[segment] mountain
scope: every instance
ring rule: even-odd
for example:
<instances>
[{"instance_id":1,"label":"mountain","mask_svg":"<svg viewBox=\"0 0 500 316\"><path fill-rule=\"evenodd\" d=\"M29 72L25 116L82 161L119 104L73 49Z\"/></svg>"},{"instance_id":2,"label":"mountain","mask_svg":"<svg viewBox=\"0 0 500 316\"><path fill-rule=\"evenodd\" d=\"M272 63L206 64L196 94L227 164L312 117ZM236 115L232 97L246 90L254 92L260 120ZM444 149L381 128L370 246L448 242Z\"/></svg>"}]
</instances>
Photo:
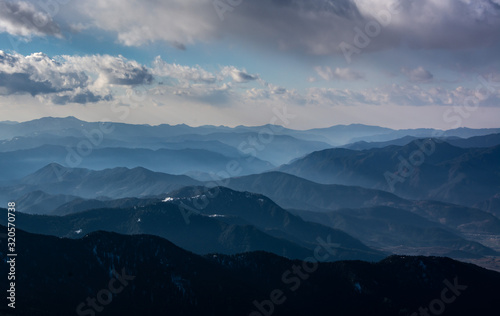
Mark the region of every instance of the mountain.
<instances>
[{"instance_id":1,"label":"mountain","mask_svg":"<svg viewBox=\"0 0 500 316\"><path fill-rule=\"evenodd\" d=\"M240 192L221 187L208 188L204 187L186 187L176 191L169 193L167 199L181 208L189 209L191 213L201 214L206 216L227 217L237 217L269 234L278 238L284 238L309 249L314 249L318 244L318 238L327 238L338 244L339 251L346 252L341 256L366 260L372 260L382 255L382 254L367 247L358 240L341 231L331 229L325 226L307 222L283 209L265 196L248 192Z\"/></svg>"},{"instance_id":2,"label":"mountain","mask_svg":"<svg viewBox=\"0 0 500 316\"><path fill-rule=\"evenodd\" d=\"M320 151L312 153L287 165L281 166L278 170L311 180L319 183L353 185L390 191L404 198L417 199L435 200L471 206L492 196L500 191L500 146L485 148L459 148L438 140L429 139L414 141L404 146L392 146L361 151L337 148Z\"/></svg>"},{"instance_id":3,"label":"mountain","mask_svg":"<svg viewBox=\"0 0 500 316\"><path fill-rule=\"evenodd\" d=\"M61 204L54 208L52 210L48 215L55 215L59 216L71 214L85 211L94 209L113 208L125 208L142 207L151 204L157 203L161 201L160 199L152 197L150 198L141 198L129 197L131 198L113 199L86 199L78 198L66 203Z\"/></svg>"},{"instance_id":4,"label":"mountain","mask_svg":"<svg viewBox=\"0 0 500 316\"><path fill-rule=\"evenodd\" d=\"M421 129L409 129L393 130L383 134L375 134L362 137L358 137L351 139L350 143L354 143L359 141L372 142L384 142L393 140L408 136L412 136L418 138L469 138L477 136L482 136L492 134L500 133L500 128L486 128L480 129L462 128L458 128L444 131L442 130L419 128Z\"/></svg>"},{"instance_id":5,"label":"mountain","mask_svg":"<svg viewBox=\"0 0 500 316\"><path fill-rule=\"evenodd\" d=\"M388 206L414 213L431 221L441 223L461 233L474 234L497 234L500 230L500 221L490 214L477 208L466 207L459 205L434 201L417 201L404 199L385 191L350 186L327 184L320 184L291 175L279 172L269 172L261 174L228 179L226 185L236 190L255 192L268 196L284 208L320 212L330 212L336 210L348 208L363 208L375 206Z\"/></svg>"},{"instance_id":6,"label":"mountain","mask_svg":"<svg viewBox=\"0 0 500 316\"><path fill-rule=\"evenodd\" d=\"M92 151L91 155L84 157L82 167L100 169L121 166L130 167L141 166L158 171L179 174L189 172L215 172L224 169L217 165L212 164L226 157L225 163L234 159L245 169L244 174L256 173L271 168L265 164L281 165L315 151L355 142L391 141L404 137L433 137L437 135L444 138L481 136L486 134L499 133L500 129L460 129L445 131L426 129L393 130L386 128L359 124L343 125L307 130L294 130L275 125L253 126L239 126L232 128L224 126L208 126L192 127L185 125L170 125L164 124L156 126L106 122L84 122L73 117L61 118L46 117L36 120L14 124L0 124L0 153L24 151L21 155L41 157L37 166L28 166L31 171L51 162L63 163L68 154L66 149ZM49 155L35 147L44 146L62 146L62 150L59 156ZM146 158L152 155L158 155L154 161L167 159L167 163L162 165ZM206 166L195 159L202 156L208 157ZM134 156L134 152L125 150L135 150L135 160L127 160L122 153ZM122 158L121 165L113 164L112 158ZM12 164L11 172L24 169ZM191 165L181 164L186 156ZM4 158L3 161L16 161L20 155L12 159ZM178 151L161 152L157 151L162 149ZM105 157L94 157L98 152ZM366 142L355 146L363 148ZM483 144L496 142L492 139ZM186 150L200 150L197 152L189 151L182 153ZM0 176L11 176L6 172ZM27 163L36 164L32 161L24 161ZM34 150L33 154L25 150Z\"/></svg>"},{"instance_id":7,"label":"mountain","mask_svg":"<svg viewBox=\"0 0 500 316\"><path fill-rule=\"evenodd\" d=\"M89 142L88 138L71 136L59 136L41 132L33 135L25 136L17 136L7 140L0 140L0 152L8 152L38 148L42 145L48 145L66 147L74 147L81 143ZM127 147L132 146L131 144L123 141L114 140L107 138L103 138L102 141L94 148L117 147Z\"/></svg>"},{"instance_id":8,"label":"mountain","mask_svg":"<svg viewBox=\"0 0 500 316\"><path fill-rule=\"evenodd\" d=\"M314 314L319 316L328 315L403 315L418 314L420 310L443 310L442 315L491 315L500 308L496 290L500 280L500 274L469 264L461 263L447 258L427 257L392 256L377 263L354 261L308 263L293 261L263 252L247 253L229 256L216 254L203 257L190 253L161 238L145 235L125 236L113 233L95 232L77 240L30 234L17 229L18 240L23 240L23 246L17 249L18 258L24 258L16 263L16 268L23 273L16 274L16 306L15 315L58 316L74 314L85 315L188 315L286 315L290 316ZM0 310L3 315L11 315L13 310L3 303ZM8 282L0 282L0 289L5 293L9 288ZM9 269L8 263L4 260L0 263L3 272ZM322 251L316 257L327 256L328 252ZM111 299L106 294L114 291Z\"/></svg>"},{"instance_id":9,"label":"mountain","mask_svg":"<svg viewBox=\"0 0 500 316\"><path fill-rule=\"evenodd\" d=\"M304 140L288 135L275 134L271 129L264 129L265 132L259 131L231 133L214 133L206 135L192 134L179 136L171 139L177 141L195 141L199 142L214 141L218 141L238 149L242 157L248 160L252 160L256 158L270 162L275 165L280 165L315 151L333 147L329 143L309 140Z\"/></svg>"},{"instance_id":10,"label":"mountain","mask_svg":"<svg viewBox=\"0 0 500 316\"><path fill-rule=\"evenodd\" d=\"M269 172L261 174L228 179L225 185L237 190L255 192L266 195L283 207L301 215L300 211L307 211L327 213L343 209L370 209L377 206L394 208L402 214L395 214L395 218L416 218L426 225L412 228L415 238L425 238L420 233L426 233L430 240L421 240L422 247L409 249L413 254L419 253L436 254L450 253L452 257L459 258L476 254L487 253L477 244L478 242L499 252L498 242L500 238L500 219L483 210L464 206L436 201L423 201L403 199L393 194L383 191L350 186L320 184L291 175L279 172ZM377 248L381 245L373 244L374 238L368 234L362 235L356 235L356 225L352 224L353 229L350 234L357 237L365 243ZM399 224L393 219L387 218L382 220L388 225L379 227L392 227L396 224L400 226L408 225L404 222ZM451 254L451 250L470 249L469 254L457 253ZM319 221L309 218L305 219L325 224L324 215L318 215ZM408 249L400 248L390 249L397 253L405 253ZM374 225L379 219L370 216L370 220L366 220L367 226L373 221ZM395 245L389 240L384 246L386 250ZM397 235L394 230L388 232L394 236L394 243L397 243ZM342 220L330 227L341 228ZM432 249L424 249L431 242L436 246ZM398 244L404 246L404 241ZM421 229L419 233L414 232ZM408 242L412 241L410 236ZM441 248L437 249L438 244Z\"/></svg>"},{"instance_id":11,"label":"mountain","mask_svg":"<svg viewBox=\"0 0 500 316\"><path fill-rule=\"evenodd\" d=\"M500 133L492 134L471 137L469 138L449 137L445 137L439 138L440 141L444 141L454 146L464 148L483 148L492 147L500 145ZM340 147L355 150L363 150L375 148L381 148L389 146L402 146L406 145L419 138L412 136L404 136L404 137L381 142L371 142L361 141L345 145Z\"/></svg>"},{"instance_id":12,"label":"mountain","mask_svg":"<svg viewBox=\"0 0 500 316\"><path fill-rule=\"evenodd\" d=\"M483 148L492 147L500 145L500 133L491 134L482 136L477 136L464 139L462 138L457 138L446 140L451 144L458 147L467 148Z\"/></svg>"},{"instance_id":13,"label":"mountain","mask_svg":"<svg viewBox=\"0 0 500 316\"><path fill-rule=\"evenodd\" d=\"M284 208L293 209L301 209L315 211L326 211L344 208L359 208L374 205L400 203L404 200L393 194L382 190L367 189L361 187L330 184L321 184L292 175L286 173L273 171L260 174L231 178L226 181L226 186L235 190L259 193L267 196Z\"/></svg>"},{"instance_id":14,"label":"mountain","mask_svg":"<svg viewBox=\"0 0 500 316\"><path fill-rule=\"evenodd\" d=\"M182 174L193 171L211 173L229 173L227 170L235 170L233 175L242 175L265 171L275 167L269 163L256 158L251 161L241 155L236 157L228 157L221 154L203 149L159 149L155 150L136 148L95 148L91 146L67 147L48 145L43 145L36 148L0 153L0 164L5 167L0 170L0 176L5 180L11 180L18 179L47 165L54 162L69 167L87 168L95 170L118 167L126 167L130 168L143 167L156 171L174 174Z\"/></svg>"},{"instance_id":15,"label":"mountain","mask_svg":"<svg viewBox=\"0 0 500 316\"><path fill-rule=\"evenodd\" d=\"M57 194L59 195L51 195L44 192L40 190L36 190L28 193L15 200L16 206L17 211L18 211L30 214L46 214L51 212L55 209L65 204L80 198L76 196Z\"/></svg>"},{"instance_id":16,"label":"mountain","mask_svg":"<svg viewBox=\"0 0 500 316\"><path fill-rule=\"evenodd\" d=\"M172 175L154 172L140 167L131 169L125 168L115 168L96 171L80 168L66 168L58 164L50 164L36 172L21 179L19 183L13 186L0 188L0 195L4 200L11 199L16 199L27 193L38 190L42 190L47 193L55 195L59 194L79 196L85 198L94 198L102 196L113 198L136 197L155 195L171 191L187 185L199 185L201 183L191 178L181 175Z\"/></svg>"},{"instance_id":17,"label":"mountain","mask_svg":"<svg viewBox=\"0 0 500 316\"><path fill-rule=\"evenodd\" d=\"M26 122L0 122L0 139L8 140L14 137L29 136L45 133L60 136L82 136L82 131L87 131L103 129L108 129L113 132L108 136L113 139L126 141L132 139L156 137L163 135L169 137L175 137L183 135L206 135L214 133L224 133L228 134L241 133L258 133L262 131L272 130L274 135L288 135L299 139L323 142L328 142L331 146L342 145L359 141L388 141L406 136L425 137L455 137L466 138L496 133L500 133L500 129L488 128L480 129L460 128L444 131L432 129L404 129L398 130L382 127L359 124L339 125L323 128L318 128L306 130L294 130L274 125L252 126L237 126L233 128L225 126L212 126L208 125L196 127L188 126L184 124L174 125L163 124L154 126L142 124L138 125L131 124L106 122L102 123L96 122L86 122L73 117L58 118L54 117L46 117Z\"/></svg>"},{"instance_id":18,"label":"mountain","mask_svg":"<svg viewBox=\"0 0 500 316\"><path fill-rule=\"evenodd\" d=\"M314 250L322 240L337 244L338 255L334 259L354 259L377 260L383 257L382 253L371 249L356 239L341 231L317 224L304 221L282 209L265 196L235 191L221 187L209 189L200 187L186 187L169 195L163 202L143 203L127 208L94 209L65 216L36 216L19 213L16 220L17 226L34 233L52 234L63 237L78 237L81 233L103 230L127 234L145 233L164 237L189 250L199 253L217 252L232 253L256 250L263 250L294 258L305 249ZM122 201L114 204L124 207L131 205L135 201Z\"/></svg>"},{"instance_id":19,"label":"mountain","mask_svg":"<svg viewBox=\"0 0 500 316\"><path fill-rule=\"evenodd\" d=\"M484 201L480 202L475 205L476 207L485 211L491 213L499 218L500 218L500 193Z\"/></svg>"},{"instance_id":20,"label":"mountain","mask_svg":"<svg viewBox=\"0 0 500 316\"><path fill-rule=\"evenodd\" d=\"M89 123L79 120L74 117L59 118L47 117L15 124L0 124L0 139L8 140L9 139L18 136L28 136L37 133L50 131L56 134L60 134L65 133L68 129L72 129L92 126L96 126L96 123Z\"/></svg>"},{"instance_id":21,"label":"mountain","mask_svg":"<svg viewBox=\"0 0 500 316\"><path fill-rule=\"evenodd\" d=\"M362 241L371 247L394 253L412 255L433 255L448 256L456 258L476 258L484 256L496 256L500 254L489 248L477 242L470 241L460 236L459 232L454 232L441 223L431 221L415 214L404 210L382 206L376 206L367 208L355 209L345 209L324 213L305 211L293 211L305 220L320 223L346 232Z\"/></svg>"},{"instance_id":22,"label":"mountain","mask_svg":"<svg viewBox=\"0 0 500 316\"><path fill-rule=\"evenodd\" d=\"M178 150L187 149L200 149L218 153L227 157L238 158L243 155L238 149L215 140L211 141L165 141L165 137L151 137L144 139L134 140L136 139L118 140L108 137L102 137L101 141L97 142L97 136L93 136L95 140L94 148L112 148L149 149L153 150L164 149ZM7 140L0 140L0 152L9 152L36 148L42 145L49 145L67 147L73 148L78 146L78 144L88 142L89 138L85 134L78 137L72 136L58 136L45 132L42 132L27 136L17 136Z\"/></svg>"},{"instance_id":23,"label":"mountain","mask_svg":"<svg viewBox=\"0 0 500 316\"><path fill-rule=\"evenodd\" d=\"M146 198L138 198L134 197L117 199L111 199L107 197L100 197L96 199L85 199L77 196L67 195L52 195L39 190L30 192L15 200L17 211L28 214L45 215L56 215L60 216L84 211L93 209L112 208L126 208L139 207L159 202L162 200L154 197Z\"/></svg>"},{"instance_id":24,"label":"mountain","mask_svg":"<svg viewBox=\"0 0 500 316\"><path fill-rule=\"evenodd\" d=\"M375 126L371 126L360 124L352 124L348 125L338 125L326 128L321 128L311 129L306 132L308 132L323 136L330 140L331 143L342 144L346 144L352 142L353 139L368 137L372 137L374 135L384 135L393 131L395 131L391 129L382 127Z\"/></svg>"},{"instance_id":25,"label":"mountain","mask_svg":"<svg viewBox=\"0 0 500 316\"><path fill-rule=\"evenodd\" d=\"M34 233L62 237L79 238L88 233L101 230L129 235L146 234L157 236L168 239L184 249L200 254L215 253L233 254L243 252L259 250L265 251L296 259L309 255L309 250L290 241L272 236L246 223L230 218L226 220L207 216L195 215L190 216L188 224L185 220L185 214L178 206L171 204L158 204L144 207L137 207L122 209L96 209L63 216L45 216L17 213L16 227ZM6 220L0 220L1 225L6 224Z\"/></svg>"},{"instance_id":26,"label":"mountain","mask_svg":"<svg viewBox=\"0 0 500 316\"><path fill-rule=\"evenodd\" d=\"M203 149L212 153L216 152L222 155L239 160L247 168L257 168L259 160L268 161L275 165L279 165L314 151L331 147L327 138L305 131L296 131L273 125L257 126L252 127L240 126L233 128L222 126L208 126L192 127L185 125L177 125L173 126L165 124L155 126L105 122L84 122L73 117L63 118L55 118L50 117L17 124L13 127L9 125L0 125L0 152L31 149L37 146L46 145L58 145L75 149L78 145L91 143L94 150L111 147L142 149L175 149L179 150L188 149ZM252 159L253 164L245 164L246 159ZM191 168L190 172L197 169ZM272 142L274 146L268 146ZM205 168L197 171L205 171Z\"/></svg>"},{"instance_id":27,"label":"mountain","mask_svg":"<svg viewBox=\"0 0 500 316\"><path fill-rule=\"evenodd\" d=\"M479 209L435 201L417 201L407 200L385 191L348 186L319 184L287 174L278 172L271 172L262 174L228 179L218 182L235 190L259 193L268 196L283 208L325 212L346 208L361 208L375 206L388 206L408 211L434 222L442 223L457 233L475 236L497 235L500 230L500 219L489 213ZM141 206L164 199L167 192L171 192L187 186L203 184L185 176L176 176L154 172L141 168L130 169L119 168L96 171L85 169L69 169L56 165L50 165L25 178L19 185L0 189L0 193L4 200L15 199L33 191L42 190L52 195L67 195L84 197L84 200L78 199L56 207L51 214L62 215L94 208L107 208ZM241 205L247 204L246 198L261 199L250 195L241 197ZM119 201L106 201L106 196L110 199L123 199ZM205 183L210 187L217 183ZM200 194L188 193L195 196ZM146 196L151 198L143 200ZM214 214L219 212L214 209Z\"/></svg>"},{"instance_id":28,"label":"mountain","mask_svg":"<svg viewBox=\"0 0 500 316\"><path fill-rule=\"evenodd\" d=\"M404 137L381 142L374 142L360 141L348 144L340 147L343 148L354 150L363 150L375 148L383 148L389 146L403 146L408 144L417 139L415 136L404 136Z\"/></svg>"},{"instance_id":29,"label":"mountain","mask_svg":"<svg viewBox=\"0 0 500 316\"><path fill-rule=\"evenodd\" d=\"M403 254L447 255L456 259L475 258L487 255L497 255L493 250L479 243L485 244L500 250L493 244L495 236L500 239L500 220L480 210L432 201L409 201L398 198L387 192L359 188L316 184L311 182L311 186L307 186L309 181L298 178L296 180L304 186L300 187L304 194L291 201L291 206L310 205L309 211L319 209L321 213L294 209L291 212L300 216L306 220L335 228L354 236L365 244L384 251ZM187 187L168 194L170 202L180 205L185 209L185 215L200 214L222 218L241 219L241 223L252 225L277 238L284 238L309 249L323 227L315 227L309 223L302 223L288 213L280 209L266 197L254 194L235 192L223 188L217 189L217 199L207 188L195 187ZM166 196L161 194L161 198L127 198L115 200L75 199L51 210L50 215L65 215L93 209L114 208L139 208L160 202ZM289 180L284 183L293 184L294 176L277 173L270 173L254 177L259 177L272 188L273 184L270 177L275 174ZM290 192L276 185L275 196L286 195ZM346 205L353 205L352 201L356 201L355 209L345 209ZM332 203L325 207L316 207L317 203ZM309 198L313 201L312 205L300 201ZM309 191L316 193L312 196L308 195ZM373 191L374 196L365 195ZM337 186L344 190L336 191Z\"/></svg>"}]
</instances>

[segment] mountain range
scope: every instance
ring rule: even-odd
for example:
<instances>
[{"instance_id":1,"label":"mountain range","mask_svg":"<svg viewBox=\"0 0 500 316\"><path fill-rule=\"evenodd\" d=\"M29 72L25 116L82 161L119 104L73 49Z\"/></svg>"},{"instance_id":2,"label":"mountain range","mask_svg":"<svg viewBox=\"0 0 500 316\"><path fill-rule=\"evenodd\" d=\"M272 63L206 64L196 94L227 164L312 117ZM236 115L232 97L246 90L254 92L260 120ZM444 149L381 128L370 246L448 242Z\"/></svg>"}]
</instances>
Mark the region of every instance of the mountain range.
<instances>
[{"instance_id":1,"label":"mountain range","mask_svg":"<svg viewBox=\"0 0 500 316\"><path fill-rule=\"evenodd\" d=\"M273 172L227 179L221 183L237 191L222 188L216 191L226 193L209 199L208 187L200 187L201 183L184 176L175 176L154 172L141 168L132 169L118 168L101 171L94 171L86 169L70 169L54 164L45 167L33 174L22 179L20 183L0 190L4 197L19 195L15 200L19 211L32 214L59 215L75 214L82 222L97 217L98 213L80 213L88 210L103 209L126 209L132 214L144 208L156 205L165 206L161 201L168 198L168 203L178 203L176 214L178 222L182 222L179 215L185 214L212 216L212 221L224 221L230 224L249 225L276 238L283 238L301 247L310 248L306 241L313 242L321 228L303 228L293 231L296 219L278 205L307 220L345 231L370 246L388 253L447 255L457 258L473 258L496 255L500 248L489 240L500 232L500 218L485 210L435 201L407 200L385 191L342 185L320 184L281 172ZM53 225L64 227L62 232L47 224L34 222L27 231L46 233L55 230L58 236L78 236L73 231L93 231L99 229L115 231L113 227L133 227L134 229L117 230L121 233L134 233L136 217L129 215L133 222L125 224L112 221L104 226L82 227L58 223ZM141 232L161 236L180 242L185 236L174 239L163 232L146 230ZM194 251L196 244L182 245ZM265 214L274 214L279 220L268 218ZM41 232L35 227L52 227ZM307 231L313 232L308 238L303 233ZM227 249L219 248L224 253L233 253ZM255 192L263 195L259 196L245 192ZM222 233L218 230L212 234L218 236ZM166 217L163 221L172 221Z\"/></svg>"},{"instance_id":2,"label":"mountain range","mask_svg":"<svg viewBox=\"0 0 500 316\"><path fill-rule=\"evenodd\" d=\"M67 239L28 233L18 230L17 235L24 245L18 249L17 269L24 272L16 275L17 294L15 315L59 316L72 314L83 315L165 314L174 315L264 315L308 315L313 305L315 315L407 315L419 313L419 309L436 310L437 303L444 305L442 315L489 315L500 308L495 290L500 282L500 273L445 258L393 256L376 263L345 261L331 263L294 261L263 252L254 252L228 256L217 254L201 256L188 252L161 238L147 235L126 236L102 231L91 233L80 239ZM11 309L4 304L0 308L1 315L13 315ZM0 289L5 293L10 285L6 282L0 282ZM2 271L8 270L8 263L1 260ZM322 251L321 256L327 257L328 251ZM0 226L5 232L6 226Z\"/></svg>"},{"instance_id":3,"label":"mountain range","mask_svg":"<svg viewBox=\"0 0 500 316\"><path fill-rule=\"evenodd\" d=\"M389 191L405 198L435 200L471 206L477 203L489 199L500 191L500 146L484 148L460 148L435 139L415 140L405 146L391 146L360 151L340 148L328 149L315 152L280 167L279 171L288 173L317 182L327 184L335 184L352 185Z\"/></svg>"},{"instance_id":4,"label":"mountain range","mask_svg":"<svg viewBox=\"0 0 500 316\"><path fill-rule=\"evenodd\" d=\"M29 232L66 237L79 238L81 234L101 230L110 231L125 234L151 234L166 238L185 249L201 254L213 252L228 254L258 250L268 251L284 256L297 259L302 257L306 249L313 250L321 243L334 243L338 253L332 260L349 259L379 260L384 257L383 253L369 248L358 240L339 230L318 224L307 222L289 213L264 196L255 194L234 191L226 188L218 187L209 190L201 187L187 187L173 193L163 201L132 207L93 209L64 216L44 216L19 213L16 219L17 226ZM211 197L205 208L200 206L207 200L207 195L214 190L218 195ZM0 223L7 224L6 220L0 219Z\"/></svg>"},{"instance_id":5,"label":"mountain range","mask_svg":"<svg viewBox=\"0 0 500 316\"><path fill-rule=\"evenodd\" d=\"M494 289L499 279L500 259L500 129L457 129L445 131L424 128L399 130L357 124L298 130L273 125L229 127L225 126L149 125L82 121L73 117L48 118L24 122L0 122L0 229L12 223L3 208L15 204L16 240L18 244L18 315L120 315L124 314L225 315L321 315L419 315L427 313L451 315L486 314L498 309ZM127 288L104 303L104 286L124 280L120 275L133 275L121 285ZM100 297L101 307L92 306L91 297ZM0 307L0 314L10 314L6 307ZM454 294L453 303L443 292Z\"/></svg>"}]
</instances>

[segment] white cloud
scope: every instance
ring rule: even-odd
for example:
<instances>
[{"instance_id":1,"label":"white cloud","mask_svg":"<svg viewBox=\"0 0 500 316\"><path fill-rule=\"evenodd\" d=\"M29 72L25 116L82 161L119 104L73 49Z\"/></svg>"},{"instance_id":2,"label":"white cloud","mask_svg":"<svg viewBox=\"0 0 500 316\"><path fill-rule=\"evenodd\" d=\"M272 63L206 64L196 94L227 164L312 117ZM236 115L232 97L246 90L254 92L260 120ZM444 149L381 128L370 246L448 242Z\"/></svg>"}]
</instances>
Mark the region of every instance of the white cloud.
<instances>
[{"instance_id":1,"label":"white cloud","mask_svg":"<svg viewBox=\"0 0 500 316\"><path fill-rule=\"evenodd\" d=\"M319 104L336 106L339 105L370 105L385 106L389 105L404 106L462 106L468 104L469 106L476 105L487 107L497 107L500 103L500 89L493 93L483 88L478 90L462 87L448 89L436 86L423 88L416 85L403 85L393 84L393 85L356 91L345 89L341 90L332 88L312 88L308 89L304 97L309 104ZM499 87L500 83L496 83Z\"/></svg>"},{"instance_id":2,"label":"white cloud","mask_svg":"<svg viewBox=\"0 0 500 316\"><path fill-rule=\"evenodd\" d=\"M268 85L258 77L258 75L248 73L245 69L239 69L233 66L226 66L222 67L216 72L210 72L197 65L192 67L183 65L167 63L158 56L154 59L152 72L162 84L155 88L153 93L159 95L174 95L180 97L205 103L216 106L226 106L238 101L239 92L235 91L234 84L246 83L253 81L257 81L261 84Z\"/></svg>"},{"instance_id":3,"label":"white cloud","mask_svg":"<svg viewBox=\"0 0 500 316\"><path fill-rule=\"evenodd\" d=\"M500 99L499 85L492 74L487 80L493 82L492 87L476 90L465 87L448 88L437 86L416 85L411 82L358 90L326 88L311 88L300 91L279 86L265 81L257 75L232 66L225 66L214 72L210 72L199 66L188 66L168 63L157 57L150 68L121 56L98 55L80 56L60 56L52 58L42 53L36 53L26 56L15 53L10 54L0 51L0 96L27 94L34 96L43 102L57 104L77 103L84 104L111 100L115 96L122 95L132 87L144 87L144 93L154 96L167 96L176 98L181 102L185 101L222 107L227 107L237 104L257 102L272 104L288 103L298 105L350 106L354 105L445 106L461 105L467 100L473 98L481 106L498 106ZM327 80L354 80L364 78L361 74L347 68L335 68L324 67L316 69L320 77ZM432 79L432 74L423 68L419 67L411 70L402 70L414 82L420 83ZM249 84L239 85L245 82Z\"/></svg>"},{"instance_id":4,"label":"white cloud","mask_svg":"<svg viewBox=\"0 0 500 316\"><path fill-rule=\"evenodd\" d=\"M215 83L217 77L213 74L205 70L199 66L192 67L175 64L170 64L162 60L160 56L155 58L153 65L153 74L158 76L167 77L173 78L179 80L185 80L195 82Z\"/></svg>"},{"instance_id":5,"label":"white cloud","mask_svg":"<svg viewBox=\"0 0 500 316\"><path fill-rule=\"evenodd\" d=\"M259 76L250 74L245 70L240 70L233 66L224 66L220 73L223 76L232 78L233 81L237 83L243 83L259 79Z\"/></svg>"},{"instance_id":6,"label":"white cloud","mask_svg":"<svg viewBox=\"0 0 500 316\"><path fill-rule=\"evenodd\" d=\"M132 86L142 84L150 84L153 78L148 69L134 61L129 61L121 56L115 57L107 55L79 56L61 56L53 59L42 53L36 53L26 56L15 53L11 54L0 51L0 95L21 94L30 94L38 97L43 101L58 104L64 104L70 102L83 103L95 102L111 99L110 88L114 86Z\"/></svg>"},{"instance_id":7,"label":"white cloud","mask_svg":"<svg viewBox=\"0 0 500 316\"><path fill-rule=\"evenodd\" d=\"M364 75L356 71L349 68L338 68L338 67L333 70L327 66L324 67L318 66L314 68L318 75L323 79L328 81L335 80L359 80L364 78Z\"/></svg>"},{"instance_id":8,"label":"white cloud","mask_svg":"<svg viewBox=\"0 0 500 316\"><path fill-rule=\"evenodd\" d=\"M168 42L181 49L186 45L191 44L198 40L204 40L216 37L218 17L213 10L212 1L194 0L179 0L167 1L153 0L149 1L117 0L100 1L96 0L89 0L76 3L80 12L97 27L107 31L116 32L118 40L123 44L129 46L138 46L159 40Z\"/></svg>"},{"instance_id":9,"label":"white cloud","mask_svg":"<svg viewBox=\"0 0 500 316\"><path fill-rule=\"evenodd\" d=\"M61 58L71 66L80 71L93 73L99 76L95 82L97 84L101 86L112 85L131 85L150 84L153 80L153 76L149 69L134 60L129 60L120 55L119 56L101 55L73 56L65 55Z\"/></svg>"}]
</instances>

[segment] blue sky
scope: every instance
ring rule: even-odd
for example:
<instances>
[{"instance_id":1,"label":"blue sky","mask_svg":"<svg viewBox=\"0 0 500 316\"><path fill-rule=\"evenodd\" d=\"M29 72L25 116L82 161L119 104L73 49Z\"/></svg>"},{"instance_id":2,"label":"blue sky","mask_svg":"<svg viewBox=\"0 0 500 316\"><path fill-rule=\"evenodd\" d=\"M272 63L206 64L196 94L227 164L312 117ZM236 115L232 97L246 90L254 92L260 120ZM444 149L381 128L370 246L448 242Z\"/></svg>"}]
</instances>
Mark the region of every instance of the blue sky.
<instances>
[{"instance_id":1,"label":"blue sky","mask_svg":"<svg viewBox=\"0 0 500 316\"><path fill-rule=\"evenodd\" d=\"M494 0L231 0L149 0L140 2L131 0L81 1L67 0L20 1L0 0L0 120L24 121L46 116L72 116L91 121L120 121L132 123L206 125L258 125L270 123L277 112L288 112L290 117L283 125L301 129L355 123L401 128L431 127L445 129L461 127L498 127L500 116L500 63L497 57L500 52L500 0Z\"/></svg>"}]
</instances>

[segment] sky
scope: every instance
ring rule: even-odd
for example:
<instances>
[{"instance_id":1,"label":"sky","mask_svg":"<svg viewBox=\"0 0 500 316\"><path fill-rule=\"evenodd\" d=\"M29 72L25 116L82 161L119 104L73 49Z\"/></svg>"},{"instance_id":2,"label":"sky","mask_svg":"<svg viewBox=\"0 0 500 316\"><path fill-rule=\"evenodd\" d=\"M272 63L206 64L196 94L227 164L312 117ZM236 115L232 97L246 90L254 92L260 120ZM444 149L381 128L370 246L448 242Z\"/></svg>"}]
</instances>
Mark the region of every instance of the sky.
<instances>
[{"instance_id":1,"label":"sky","mask_svg":"<svg viewBox=\"0 0 500 316\"><path fill-rule=\"evenodd\" d=\"M442 129L500 127L500 0L115 0L28 0L24 1L0 0L0 121L25 121L48 116L59 117L74 116L85 121L108 121L145 124L223 125L227 126L277 124L291 128L304 129L356 123L383 126L397 129L426 127Z\"/></svg>"}]
</instances>

